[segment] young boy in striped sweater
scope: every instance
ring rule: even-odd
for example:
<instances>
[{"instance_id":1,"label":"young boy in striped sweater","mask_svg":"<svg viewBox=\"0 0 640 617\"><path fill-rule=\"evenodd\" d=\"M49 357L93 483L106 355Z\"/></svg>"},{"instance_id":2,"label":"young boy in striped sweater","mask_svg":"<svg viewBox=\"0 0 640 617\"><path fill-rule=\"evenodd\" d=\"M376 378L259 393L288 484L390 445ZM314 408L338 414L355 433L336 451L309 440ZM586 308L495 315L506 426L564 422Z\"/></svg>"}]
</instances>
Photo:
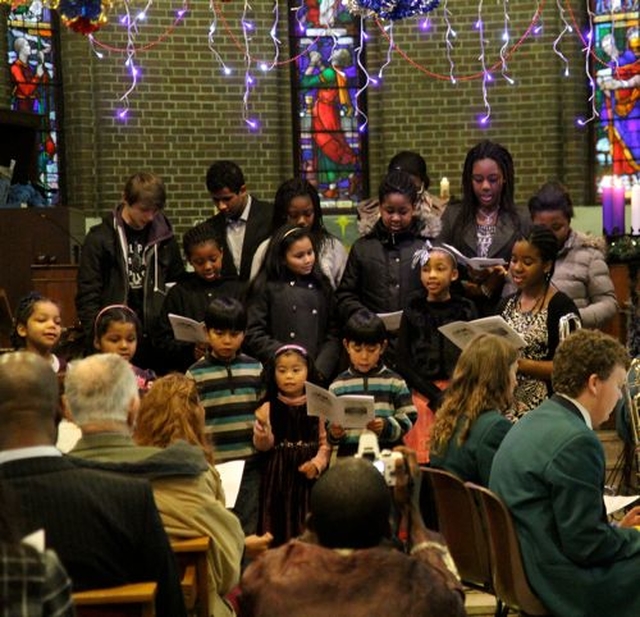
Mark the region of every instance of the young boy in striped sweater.
<instances>
[{"instance_id":1,"label":"young boy in striped sweater","mask_svg":"<svg viewBox=\"0 0 640 617\"><path fill-rule=\"evenodd\" d=\"M200 399L205 410L206 429L212 440L217 463L232 460L245 460L245 465L240 488L234 510L242 524L245 535L254 534L257 528L258 498L260 483L260 459L253 446L253 431L254 413L263 396L262 373L263 367L259 361L240 352L247 324L246 310L240 301L225 296L213 300L207 308L204 318L210 349L204 357L190 367L186 374L196 382Z\"/></svg>"},{"instance_id":2,"label":"young boy in striped sweater","mask_svg":"<svg viewBox=\"0 0 640 617\"><path fill-rule=\"evenodd\" d=\"M369 395L375 398L375 418L365 427L376 433L381 449L390 448L402 444L402 438L410 429L417 416L410 392L402 377L384 365L381 359L387 344L387 333L383 322L376 314L366 309L359 309L349 319L344 329L343 343L349 357L350 367L338 376L329 388L336 396L347 395ZM328 428L328 442L338 448L337 456L352 456L357 452L360 430L347 428L331 423Z\"/></svg>"}]
</instances>

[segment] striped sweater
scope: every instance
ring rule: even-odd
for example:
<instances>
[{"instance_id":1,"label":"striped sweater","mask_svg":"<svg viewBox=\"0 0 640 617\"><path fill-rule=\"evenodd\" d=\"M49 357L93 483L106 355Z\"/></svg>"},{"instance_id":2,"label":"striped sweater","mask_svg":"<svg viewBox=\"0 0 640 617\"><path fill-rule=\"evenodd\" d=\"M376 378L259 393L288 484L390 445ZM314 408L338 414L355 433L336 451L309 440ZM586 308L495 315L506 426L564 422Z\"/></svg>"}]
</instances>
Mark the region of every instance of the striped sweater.
<instances>
[{"instance_id":1,"label":"striped sweater","mask_svg":"<svg viewBox=\"0 0 640 617\"><path fill-rule=\"evenodd\" d=\"M263 394L262 381L262 366L259 361L247 355L240 353L231 362L224 362L208 354L189 368L186 375L195 380L200 398L205 411L205 419L207 430L212 436L215 449L216 462L237 459L247 459L256 453L252 443L253 431L254 413Z\"/></svg>"},{"instance_id":2,"label":"striped sweater","mask_svg":"<svg viewBox=\"0 0 640 617\"><path fill-rule=\"evenodd\" d=\"M405 382L402 377L381 363L367 374L360 373L351 367L339 375L330 386L329 390L337 396L348 395L369 395L374 397L375 403L375 416L385 419L384 427L379 438L380 449L391 448L401 443L401 439L411 428L417 417L417 410L413 404L411 395ZM333 445L339 445L338 456L350 456L357 452L358 442L361 431L356 429L347 429L346 434L339 442L335 442L328 433L329 442Z\"/></svg>"}]
</instances>

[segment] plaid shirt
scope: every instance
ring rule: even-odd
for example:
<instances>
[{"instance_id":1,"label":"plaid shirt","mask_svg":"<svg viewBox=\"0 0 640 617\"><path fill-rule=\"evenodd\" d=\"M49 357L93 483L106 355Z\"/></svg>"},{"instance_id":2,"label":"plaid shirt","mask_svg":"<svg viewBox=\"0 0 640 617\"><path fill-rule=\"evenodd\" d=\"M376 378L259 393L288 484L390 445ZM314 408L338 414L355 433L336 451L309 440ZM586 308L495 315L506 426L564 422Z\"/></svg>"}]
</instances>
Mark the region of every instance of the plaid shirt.
<instances>
[{"instance_id":1,"label":"plaid shirt","mask_svg":"<svg viewBox=\"0 0 640 617\"><path fill-rule=\"evenodd\" d=\"M41 553L30 547L23 544L7 544L3 542L0 545L0 617L73 617L74 612L71 594L71 582L53 550Z\"/></svg>"}]
</instances>

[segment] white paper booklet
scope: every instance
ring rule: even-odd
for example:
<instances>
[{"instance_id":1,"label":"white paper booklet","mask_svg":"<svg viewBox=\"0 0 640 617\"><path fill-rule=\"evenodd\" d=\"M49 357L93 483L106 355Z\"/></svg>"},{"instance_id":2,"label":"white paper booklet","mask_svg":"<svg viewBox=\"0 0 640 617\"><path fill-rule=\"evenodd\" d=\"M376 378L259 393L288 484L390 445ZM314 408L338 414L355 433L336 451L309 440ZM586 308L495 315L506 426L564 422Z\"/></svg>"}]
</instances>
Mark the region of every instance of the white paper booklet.
<instances>
[{"instance_id":1,"label":"white paper booklet","mask_svg":"<svg viewBox=\"0 0 640 617\"><path fill-rule=\"evenodd\" d=\"M361 395L353 395L337 396L325 389L309 382L305 382L307 401L307 413L311 416L323 417L333 423L346 428L352 428L363 429L375 416L375 402L373 396Z\"/></svg>"},{"instance_id":2,"label":"white paper booklet","mask_svg":"<svg viewBox=\"0 0 640 617\"><path fill-rule=\"evenodd\" d=\"M388 332L394 332L398 330L400 326L401 319L403 312L402 310L393 312L385 313L377 313L378 317L380 317L384 324Z\"/></svg>"},{"instance_id":3,"label":"white paper booklet","mask_svg":"<svg viewBox=\"0 0 640 617\"><path fill-rule=\"evenodd\" d=\"M216 468L220 476L222 485L225 495L225 504L227 508L234 508L239 491L244 469L245 460L233 460L216 464Z\"/></svg>"},{"instance_id":4,"label":"white paper booklet","mask_svg":"<svg viewBox=\"0 0 640 617\"><path fill-rule=\"evenodd\" d=\"M169 313L168 317L172 327L175 338L179 341L194 343L207 343L208 341L205 326L203 322L198 322L193 319L171 313Z\"/></svg>"},{"instance_id":5,"label":"white paper booklet","mask_svg":"<svg viewBox=\"0 0 640 617\"><path fill-rule=\"evenodd\" d=\"M630 505L639 499L640 499L640 495L624 496L616 496L604 495L603 497L606 509L607 516L609 516L618 511Z\"/></svg>"},{"instance_id":6,"label":"white paper booklet","mask_svg":"<svg viewBox=\"0 0 640 617\"><path fill-rule=\"evenodd\" d=\"M464 349L475 336L482 333L490 333L505 338L517 348L525 347L526 343L522 336L513 329L500 315L482 318L468 322L462 321L457 321L449 323L439 327L438 330L459 348Z\"/></svg>"},{"instance_id":7,"label":"white paper booklet","mask_svg":"<svg viewBox=\"0 0 640 617\"><path fill-rule=\"evenodd\" d=\"M473 269L479 270L500 265L506 265L506 261L501 258L484 258L478 257L470 258L464 255L454 247L443 242L442 246L453 253L459 263L468 266Z\"/></svg>"}]
</instances>

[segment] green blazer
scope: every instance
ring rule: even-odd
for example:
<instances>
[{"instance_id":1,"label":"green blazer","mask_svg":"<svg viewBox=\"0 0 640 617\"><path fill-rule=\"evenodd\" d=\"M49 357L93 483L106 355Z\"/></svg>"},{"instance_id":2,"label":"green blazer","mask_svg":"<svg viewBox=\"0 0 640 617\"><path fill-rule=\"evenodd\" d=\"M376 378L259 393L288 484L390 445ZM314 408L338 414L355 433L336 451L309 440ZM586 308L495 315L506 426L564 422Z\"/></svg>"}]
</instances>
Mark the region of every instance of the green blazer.
<instances>
[{"instance_id":1,"label":"green blazer","mask_svg":"<svg viewBox=\"0 0 640 617\"><path fill-rule=\"evenodd\" d=\"M595 433L586 424L578 409L566 398L555 395L515 424L506 436L496 454L491 472L489 487L503 499L513 515L520 543L526 573L532 587L549 610L558 617L637 617L640 613L640 534L637 530L614 527L607 522L603 498L605 459L603 448Z\"/></svg>"},{"instance_id":2,"label":"green blazer","mask_svg":"<svg viewBox=\"0 0 640 617\"><path fill-rule=\"evenodd\" d=\"M466 439L462 444L457 443L462 425L462 417L458 422L456 429L445 449L442 453L437 453L430 452L430 463L432 467L441 468L453 473L463 479L486 487L489 483L489 476L494 456L503 439L513 424L497 411L493 410L482 413L472 425Z\"/></svg>"}]
</instances>

